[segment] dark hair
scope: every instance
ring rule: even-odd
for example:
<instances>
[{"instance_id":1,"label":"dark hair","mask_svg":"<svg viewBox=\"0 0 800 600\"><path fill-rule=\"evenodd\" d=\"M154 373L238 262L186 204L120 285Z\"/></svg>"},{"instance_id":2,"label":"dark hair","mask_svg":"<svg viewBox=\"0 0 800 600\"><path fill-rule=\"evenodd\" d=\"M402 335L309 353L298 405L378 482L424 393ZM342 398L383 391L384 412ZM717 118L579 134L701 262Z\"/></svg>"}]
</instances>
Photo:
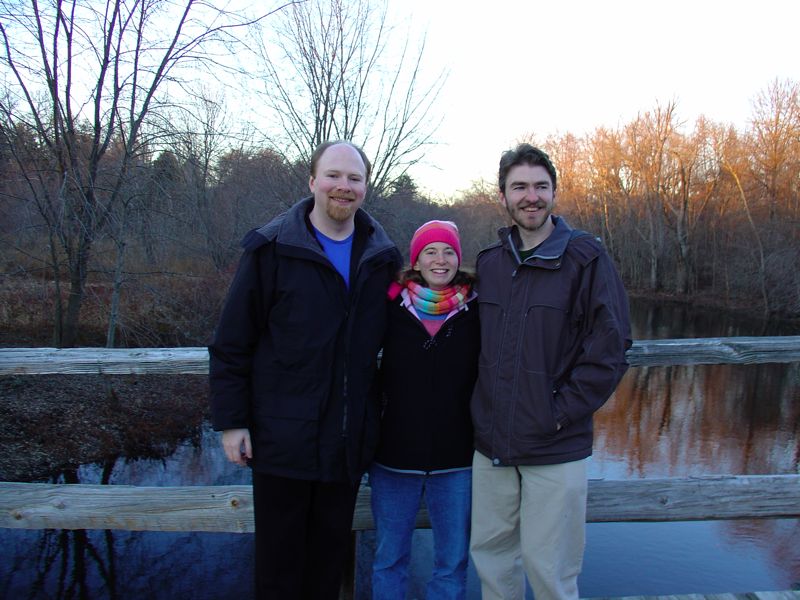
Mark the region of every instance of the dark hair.
<instances>
[{"instance_id":1,"label":"dark hair","mask_svg":"<svg viewBox=\"0 0 800 600\"><path fill-rule=\"evenodd\" d=\"M503 153L500 160L499 171L499 188L502 193L505 193L506 178L511 168L518 165L525 164L532 166L541 166L545 168L551 179L554 192L557 186L557 177L556 170L549 157L544 151L527 143L521 143L513 150L509 150Z\"/></svg>"},{"instance_id":2,"label":"dark hair","mask_svg":"<svg viewBox=\"0 0 800 600\"><path fill-rule=\"evenodd\" d=\"M409 281L412 281L426 287L429 286L419 271L415 270L409 266L398 274L397 281L402 285ZM475 274L470 271L459 269L449 285L467 285L474 286L477 279Z\"/></svg>"},{"instance_id":3,"label":"dark hair","mask_svg":"<svg viewBox=\"0 0 800 600\"><path fill-rule=\"evenodd\" d=\"M371 174L372 166L364 151L360 147L349 141L343 140L330 140L322 143L317 147L311 157L310 164L310 173L312 177L316 177L316 171L317 165L321 157L327 149L333 146L343 144L351 147L357 151L365 165L366 173L366 180L369 180Z\"/></svg>"}]
</instances>

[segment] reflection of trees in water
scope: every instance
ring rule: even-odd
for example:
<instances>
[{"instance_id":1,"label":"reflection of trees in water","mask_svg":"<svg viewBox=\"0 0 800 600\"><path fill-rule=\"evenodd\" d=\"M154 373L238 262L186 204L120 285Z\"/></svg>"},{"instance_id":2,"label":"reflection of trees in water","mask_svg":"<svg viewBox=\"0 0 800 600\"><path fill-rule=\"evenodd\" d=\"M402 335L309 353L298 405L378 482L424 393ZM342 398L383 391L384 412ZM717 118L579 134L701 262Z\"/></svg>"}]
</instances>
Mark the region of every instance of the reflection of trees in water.
<instances>
[{"instance_id":1,"label":"reflection of trees in water","mask_svg":"<svg viewBox=\"0 0 800 600\"><path fill-rule=\"evenodd\" d=\"M109 529L104 532L104 558L89 538L86 530L46 530L41 538L37 568L37 578L31 589L31 598L36 597L38 592L48 589L47 581L55 576L57 580L57 589L53 597L64 599L94 597L92 583L98 579L89 573L92 565L96 568L98 578L105 586L103 597L116 598L113 541L113 535Z\"/></svg>"},{"instance_id":2,"label":"reflection of trees in water","mask_svg":"<svg viewBox=\"0 0 800 600\"><path fill-rule=\"evenodd\" d=\"M761 365L715 365L668 367L635 367L630 370L609 402L596 416L596 455L601 465L604 456L626 465L626 476L649 477L724 474L776 474L797 472L800 437L800 387L798 383L799 365L765 364Z\"/></svg>"},{"instance_id":3,"label":"reflection of trees in water","mask_svg":"<svg viewBox=\"0 0 800 600\"><path fill-rule=\"evenodd\" d=\"M626 375L613 397L596 416L595 468L604 469L604 460L624 468L623 478L649 478L720 474L790 474L800 472L800 363L786 364L681 366L677 367L633 367ZM729 545L742 547L745 540L762 549L764 556L783 580L781 589L800 589L800 519L723 521L718 529Z\"/></svg>"},{"instance_id":4,"label":"reflection of trees in water","mask_svg":"<svg viewBox=\"0 0 800 600\"><path fill-rule=\"evenodd\" d=\"M114 538L112 530L104 530L100 549L89 536L87 530L49 530L44 530L39 543L36 571L36 579L31 588L31 598L36 597L38 593L48 589L48 582L55 578L57 585L54 597L59 599L88 598L96 596L96 583L101 582L105 586L102 596L113 599L118 597L116 590L116 559L114 549ZM56 483L73 484L80 483L76 467L63 471L53 478ZM108 485L116 460L110 460L103 464L101 483ZM93 567L98 575L90 573Z\"/></svg>"},{"instance_id":5,"label":"reflection of trees in water","mask_svg":"<svg viewBox=\"0 0 800 600\"><path fill-rule=\"evenodd\" d=\"M731 544L740 544L742 540L749 540L764 551L765 555L769 557L769 562L787 578L781 585L783 589L800 589L800 553L797 542L800 538L800 519L762 519L758 520L728 521L724 523L721 529L722 535Z\"/></svg>"},{"instance_id":6,"label":"reflection of trees in water","mask_svg":"<svg viewBox=\"0 0 800 600\"><path fill-rule=\"evenodd\" d=\"M252 597L252 567L247 560L238 560L232 569L231 556L248 557L253 555L253 534L180 532L21 530L2 530L0 543L10 543L14 549L7 557L0 552L0 598L138 598L143 597L164 598L221 597ZM51 479L51 483L77 483L155 486L174 485L234 485L251 483L249 470L229 464L220 450L218 435L206 424L197 435L183 442L171 456L142 459L121 457L98 466L88 465L60 472ZM21 544L12 541L25 539Z\"/></svg>"},{"instance_id":7,"label":"reflection of trees in water","mask_svg":"<svg viewBox=\"0 0 800 600\"><path fill-rule=\"evenodd\" d=\"M640 298L631 298L630 307L634 339L694 338L717 337L797 335L796 323L775 319L760 319L744 314L710 308L698 308L683 302L656 301Z\"/></svg>"}]
</instances>

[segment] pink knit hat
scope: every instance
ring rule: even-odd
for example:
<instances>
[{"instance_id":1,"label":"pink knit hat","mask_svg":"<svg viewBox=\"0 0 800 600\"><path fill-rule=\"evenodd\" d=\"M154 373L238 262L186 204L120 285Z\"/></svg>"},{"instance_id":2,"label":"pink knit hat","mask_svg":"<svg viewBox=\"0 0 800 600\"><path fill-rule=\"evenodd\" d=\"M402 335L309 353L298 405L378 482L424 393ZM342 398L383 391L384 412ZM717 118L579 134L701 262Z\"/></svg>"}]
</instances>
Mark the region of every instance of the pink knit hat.
<instances>
[{"instance_id":1,"label":"pink knit hat","mask_svg":"<svg viewBox=\"0 0 800 600\"><path fill-rule=\"evenodd\" d=\"M410 243L410 264L413 266L417 261L419 255L424 248L429 244L436 242L442 242L451 246L457 254L459 266L461 264L462 254L458 229L455 223L451 221L431 220L419 227L415 232Z\"/></svg>"}]
</instances>

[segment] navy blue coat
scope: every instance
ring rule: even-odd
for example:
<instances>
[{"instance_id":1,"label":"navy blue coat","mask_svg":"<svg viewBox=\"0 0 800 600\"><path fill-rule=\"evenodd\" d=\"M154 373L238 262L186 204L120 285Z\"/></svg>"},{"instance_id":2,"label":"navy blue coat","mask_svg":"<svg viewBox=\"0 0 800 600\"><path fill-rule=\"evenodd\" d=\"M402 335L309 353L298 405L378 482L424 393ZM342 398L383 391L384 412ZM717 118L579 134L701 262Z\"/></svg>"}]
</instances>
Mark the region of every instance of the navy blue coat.
<instances>
[{"instance_id":1,"label":"navy blue coat","mask_svg":"<svg viewBox=\"0 0 800 600\"><path fill-rule=\"evenodd\" d=\"M379 224L361 209L356 214L349 289L320 246L307 219L314 199L307 198L259 229L250 232L243 241L244 250L210 348L211 421L216 430L249 428L253 445L252 467L257 471L278 476L317 481L358 481L373 457L378 437L379 401L374 378L386 321L385 291L400 266L401 255Z\"/></svg>"},{"instance_id":2,"label":"navy blue coat","mask_svg":"<svg viewBox=\"0 0 800 600\"><path fill-rule=\"evenodd\" d=\"M477 300L468 301L467 310L461 310L446 321L436 335L431 337L421 322L402 305L402 297L390 302L389 321L381 366L381 383L385 405L381 431L381 439L376 461L385 466L397 469L427 472L472 466L473 434L470 413L470 400L477 375L480 335Z\"/></svg>"}]
</instances>

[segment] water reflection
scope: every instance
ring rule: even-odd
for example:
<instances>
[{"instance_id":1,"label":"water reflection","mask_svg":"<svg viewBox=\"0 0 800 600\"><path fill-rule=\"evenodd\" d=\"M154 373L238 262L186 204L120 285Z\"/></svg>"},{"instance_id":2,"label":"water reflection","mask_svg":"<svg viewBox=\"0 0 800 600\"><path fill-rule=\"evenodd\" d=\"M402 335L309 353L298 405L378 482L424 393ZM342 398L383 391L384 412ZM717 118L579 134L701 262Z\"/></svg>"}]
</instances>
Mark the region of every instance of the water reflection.
<instances>
[{"instance_id":1,"label":"water reflection","mask_svg":"<svg viewBox=\"0 0 800 600\"><path fill-rule=\"evenodd\" d=\"M774 319L766 320L757 319L750 316L708 308L695 308L687 304L663 301L655 302L633 298L630 303L633 337L641 340L654 339L719 337L760 336L798 335L798 328L790 323Z\"/></svg>"},{"instance_id":2,"label":"water reflection","mask_svg":"<svg viewBox=\"0 0 800 600\"><path fill-rule=\"evenodd\" d=\"M595 453L590 465L590 477L613 479L648 478L717 474L767 474L800 473L800 363L784 365L646 367L630 369L612 400L597 414ZM0 563L0 598L128 598L132 597L217 599L252 596L252 536L239 534L102 531L44 531L0 530L3 557ZM584 573L580 581L582 596L604 596L731 592L800 588L800 520L762 520L688 523L627 523L589 524ZM193 440L184 441L169 457L159 460L120 459L104 464L88 465L57 475L57 481L152 486L181 485L220 485L249 483L249 472L229 464L218 448L218 437L206 425ZM634 338L639 339L798 334L775 322L765 327L711 311L695 313L684 307L633 302ZM429 531L415 533L414 593L424 595L422 582L430 571L431 543ZM470 598L479 598L476 577L470 572Z\"/></svg>"},{"instance_id":3,"label":"water reflection","mask_svg":"<svg viewBox=\"0 0 800 600\"><path fill-rule=\"evenodd\" d=\"M117 598L116 587L116 554L114 550L114 533L110 530L92 533L85 530L45 530L40 541L37 554L37 575L30 591L32 595L49 590L48 580L57 582L54 595L58 598L84 598L97 597L98 587L104 591L103 596L110 598ZM76 470L69 470L61 473L58 478L60 483L81 483ZM100 483L107 484L114 465L113 461L102 465L102 474Z\"/></svg>"},{"instance_id":4,"label":"water reflection","mask_svg":"<svg viewBox=\"0 0 800 600\"><path fill-rule=\"evenodd\" d=\"M104 598L170 598L217 599L252 596L252 569L249 564L253 549L253 535L192 532L155 532L80 530L0 530L3 547L3 559L0 563L0 598L61 598L65 599ZM150 486L250 484L249 471L229 464L218 450L218 436L206 424L197 437L180 444L172 455L163 459L118 459L105 464L84 465L75 470L63 472L54 477L56 482Z\"/></svg>"},{"instance_id":5,"label":"water reflection","mask_svg":"<svg viewBox=\"0 0 800 600\"><path fill-rule=\"evenodd\" d=\"M592 476L613 479L669 477L717 474L737 475L798 473L800 463L800 363L786 365L774 364L737 366L722 365L634 368L626 375L614 396L596 416L595 456Z\"/></svg>"}]
</instances>

